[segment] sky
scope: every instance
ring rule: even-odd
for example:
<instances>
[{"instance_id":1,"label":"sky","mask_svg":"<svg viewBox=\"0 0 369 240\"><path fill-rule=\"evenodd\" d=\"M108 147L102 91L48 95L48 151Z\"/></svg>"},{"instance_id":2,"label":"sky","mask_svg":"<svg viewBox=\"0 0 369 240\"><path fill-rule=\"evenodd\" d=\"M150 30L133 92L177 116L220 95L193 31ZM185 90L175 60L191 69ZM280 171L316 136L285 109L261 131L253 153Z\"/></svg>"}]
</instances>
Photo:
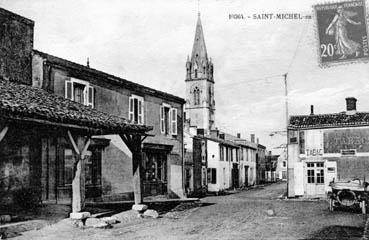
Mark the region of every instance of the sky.
<instances>
[{"instance_id":1,"label":"sky","mask_svg":"<svg viewBox=\"0 0 369 240\"><path fill-rule=\"evenodd\" d=\"M288 114L310 114L310 105L314 105L315 113L327 113L345 111L345 97L356 97L358 111L369 111L369 65L365 63L358 63L321 68L318 61L318 40L312 6L323 1L311 0L199 0L159 0L108 0L0 0L0 6L35 21L34 44L35 49L82 64L89 58L91 67L147 86L185 98L185 65L187 57L191 52L193 43L198 10L200 10L207 51L214 64L215 93L216 109L215 118L216 126L221 130L234 134L239 133L248 139L251 133L255 133L262 143L274 152L280 151L276 147L285 142L286 114L284 93L285 89L283 74L287 73L288 99ZM303 15L312 15L312 19L292 20L229 19L229 14L242 14L246 16L266 13L299 13ZM270 136L275 130L279 133Z\"/></svg>"}]
</instances>

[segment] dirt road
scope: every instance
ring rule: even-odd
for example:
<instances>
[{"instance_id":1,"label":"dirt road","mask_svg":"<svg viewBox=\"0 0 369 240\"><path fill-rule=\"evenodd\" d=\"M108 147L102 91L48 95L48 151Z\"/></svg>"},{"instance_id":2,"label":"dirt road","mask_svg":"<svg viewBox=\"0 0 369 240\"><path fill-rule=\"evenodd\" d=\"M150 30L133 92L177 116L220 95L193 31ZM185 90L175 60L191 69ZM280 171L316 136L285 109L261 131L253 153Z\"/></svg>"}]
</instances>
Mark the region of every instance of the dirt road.
<instances>
[{"instance_id":1,"label":"dirt road","mask_svg":"<svg viewBox=\"0 0 369 240\"><path fill-rule=\"evenodd\" d=\"M285 192L286 186L285 182L260 188L228 195L208 197L201 200L204 204L203 206L174 214L168 214L156 219L145 219L132 223L119 223L111 229L63 229L63 225L26 233L21 239L113 239L233 239L360 239L362 235L366 217L358 212L354 213L347 211L336 211L332 213L328 211L327 201L294 201L277 199Z\"/></svg>"}]
</instances>

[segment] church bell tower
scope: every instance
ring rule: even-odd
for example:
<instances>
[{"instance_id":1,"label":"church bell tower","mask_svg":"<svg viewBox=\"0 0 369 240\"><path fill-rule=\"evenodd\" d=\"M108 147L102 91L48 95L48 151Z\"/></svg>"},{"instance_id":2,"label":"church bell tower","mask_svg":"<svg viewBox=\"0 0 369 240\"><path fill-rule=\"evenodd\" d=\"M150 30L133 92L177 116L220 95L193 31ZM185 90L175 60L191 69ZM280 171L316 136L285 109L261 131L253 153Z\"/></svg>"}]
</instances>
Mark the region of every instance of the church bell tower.
<instances>
[{"instance_id":1,"label":"church bell tower","mask_svg":"<svg viewBox=\"0 0 369 240\"><path fill-rule=\"evenodd\" d=\"M186 116L189 120L191 126L196 126L205 130L205 133L210 134L210 130L214 129L214 120L215 110L214 91L213 62L208 57L205 42L201 21L199 12L196 26L195 37L192 50L191 58L187 56L186 69L186 104L185 106Z\"/></svg>"}]
</instances>

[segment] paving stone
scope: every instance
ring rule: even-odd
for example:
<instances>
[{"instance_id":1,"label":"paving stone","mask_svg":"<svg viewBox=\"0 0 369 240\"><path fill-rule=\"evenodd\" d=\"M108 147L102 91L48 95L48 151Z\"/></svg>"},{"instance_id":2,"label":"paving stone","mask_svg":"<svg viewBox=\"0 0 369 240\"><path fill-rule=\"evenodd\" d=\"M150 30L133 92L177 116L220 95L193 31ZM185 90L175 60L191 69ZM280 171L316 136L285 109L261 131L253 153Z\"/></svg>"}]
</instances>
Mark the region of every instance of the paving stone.
<instances>
[{"instance_id":1,"label":"paving stone","mask_svg":"<svg viewBox=\"0 0 369 240\"><path fill-rule=\"evenodd\" d=\"M273 209L269 209L266 211L268 216L274 216L275 214L275 213Z\"/></svg>"},{"instance_id":2,"label":"paving stone","mask_svg":"<svg viewBox=\"0 0 369 240\"><path fill-rule=\"evenodd\" d=\"M158 218L159 216L158 212L154 210L150 209L147 210L142 214L146 217Z\"/></svg>"},{"instance_id":3,"label":"paving stone","mask_svg":"<svg viewBox=\"0 0 369 240\"><path fill-rule=\"evenodd\" d=\"M97 224L103 222L103 221L97 218L87 218L85 222L85 226L88 227L92 227Z\"/></svg>"},{"instance_id":4,"label":"paving stone","mask_svg":"<svg viewBox=\"0 0 369 240\"><path fill-rule=\"evenodd\" d=\"M106 222L106 223L111 225L114 224L119 223L118 219L114 217L102 217L104 218L100 218L100 220Z\"/></svg>"},{"instance_id":5,"label":"paving stone","mask_svg":"<svg viewBox=\"0 0 369 240\"><path fill-rule=\"evenodd\" d=\"M92 215L88 212L74 212L70 213L70 218L73 219L81 219L79 220L88 218Z\"/></svg>"},{"instance_id":6,"label":"paving stone","mask_svg":"<svg viewBox=\"0 0 369 240\"><path fill-rule=\"evenodd\" d=\"M136 204L132 206L132 210L139 211L144 211L149 207L147 205L141 204Z\"/></svg>"}]
</instances>

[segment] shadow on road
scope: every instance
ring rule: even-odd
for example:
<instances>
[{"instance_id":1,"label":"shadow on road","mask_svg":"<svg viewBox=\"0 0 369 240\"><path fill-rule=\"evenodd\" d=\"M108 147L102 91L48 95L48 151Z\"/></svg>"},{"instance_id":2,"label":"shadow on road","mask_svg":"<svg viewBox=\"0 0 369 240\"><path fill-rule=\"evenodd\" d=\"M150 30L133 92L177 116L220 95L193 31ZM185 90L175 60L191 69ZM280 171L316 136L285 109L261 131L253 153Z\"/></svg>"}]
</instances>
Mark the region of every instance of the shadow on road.
<instances>
[{"instance_id":1,"label":"shadow on road","mask_svg":"<svg viewBox=\"0 0 369 240\"><path fill-rule=\"evenodd\" d=\"M332 226L326 227L314 233L308 238L304 239L306 240L325 239L343 240L350 239L361 239L363 232L363 228L347 226L340 226L336 225L338 226Z\"/></svg>"}]
</instances>

